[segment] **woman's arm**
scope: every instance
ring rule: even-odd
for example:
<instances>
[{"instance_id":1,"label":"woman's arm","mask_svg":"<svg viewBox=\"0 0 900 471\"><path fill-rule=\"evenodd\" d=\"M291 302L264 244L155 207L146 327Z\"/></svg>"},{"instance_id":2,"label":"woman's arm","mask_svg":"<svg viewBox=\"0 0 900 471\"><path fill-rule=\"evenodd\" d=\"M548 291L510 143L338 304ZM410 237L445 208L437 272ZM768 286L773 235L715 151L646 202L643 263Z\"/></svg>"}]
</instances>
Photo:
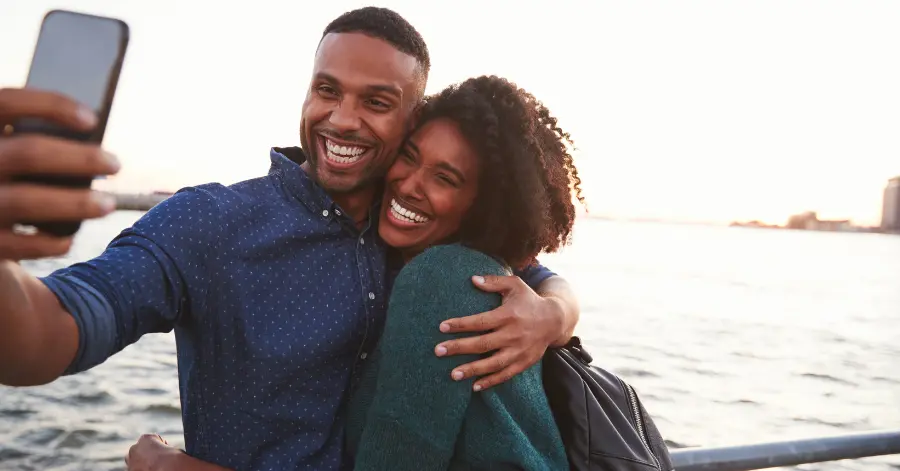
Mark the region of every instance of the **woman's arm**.
<instances>
[{"instance_id":1,"label":"woman's arm","mask_svg":"<svg viewBox=\"0 0 900 471\"><path fill-rule=\"evenodd\" d=\"M440 246L428 250L411 261L398 276L392 293L385 327L374 360L378 362L377 384L355 459L355 470L447 470L472 394L471 381L453 381L447 373L461 364L478 359L477 355L465 355L440 358L433 356L434 345L446 336L437 329L448 312L478 313L500 306L500 296L482 292L472 286L471 277L474 273L505 274L503 267L483 254L457 246Z\"/></svg>"}]
</instances>

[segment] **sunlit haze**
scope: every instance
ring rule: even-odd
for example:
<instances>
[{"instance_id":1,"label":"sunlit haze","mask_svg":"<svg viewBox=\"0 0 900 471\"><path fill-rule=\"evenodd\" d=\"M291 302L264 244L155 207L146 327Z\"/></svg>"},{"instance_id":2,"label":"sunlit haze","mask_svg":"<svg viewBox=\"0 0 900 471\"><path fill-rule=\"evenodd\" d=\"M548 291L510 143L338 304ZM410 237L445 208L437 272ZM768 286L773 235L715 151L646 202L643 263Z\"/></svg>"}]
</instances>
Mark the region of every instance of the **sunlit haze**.
<instances>
[{"instance_id":1,"label":"sunlit haze","mask_svg":"<svg viewBox=\"0 0 900 471\"><path fill-rule=\"evenodd\" d=\"M480 74L497 74L513 80L544 101L578 145L577 161L592 215L718 222L755 219L782 224L790 214L813 209L828 218L850 218L861 224L878 224L886 180L900 172L900 1L778 1L580 2L459 1L436 3L397 0L376 3L397 10L422 32L431 52L433 65L428 91ZM23 85L42 17L48 9L62 8L122 18L131 26L131 41L105 143L124 163L122 174L97 186L124 192L166 190L212 181L231 183L266 173L269 147L299 145L298 125L316 46L325 25L339 14L370 2L338 1L308 3L295 1L213 2L159 0L151 2L87 0L78 1L0 0L0 86Z\"/></svg>"}]
</instances>

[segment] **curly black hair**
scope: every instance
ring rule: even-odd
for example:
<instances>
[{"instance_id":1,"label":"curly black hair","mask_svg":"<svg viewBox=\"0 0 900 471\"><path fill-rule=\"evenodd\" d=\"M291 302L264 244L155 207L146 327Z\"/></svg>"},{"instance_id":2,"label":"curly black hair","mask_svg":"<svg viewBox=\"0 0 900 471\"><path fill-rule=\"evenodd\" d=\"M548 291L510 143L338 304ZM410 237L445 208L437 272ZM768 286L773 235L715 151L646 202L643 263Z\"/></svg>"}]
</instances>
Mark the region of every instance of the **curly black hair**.
<instances>
[{"instance_id":1,"label":"curly black hair","mask_svg":"<svg viewBox=\"0 0 900 471\"><path fill-rule=\"evenodd\" d=\"M426 43L418 31L407 21L397 13L390 9L377 7L364 7L344 13L327 25L322 34L322 38L331 33L360 33L386 41L398 50L415 58L420 66L420 81L418 89L420 94L424 94L425 85L430 71L430 57Z\"/></svg>"},{"instance_id":2,"label":"curly black hair","mask_svg":"<svg viewBox=\"0 0 900 471\"><path fill-rule=\"evenodd\" d=\"M494 76L480 76L450 87L437 94L427 98L418 120L418 127L434 119L447 118L454 122L479 155L481 172L477 196L456 237L460 243L500 259L517 268L533 263L540 252L552 252L569 243L575 218L573 195L584 205L579 176L568 148L574 146L570 135L561 129L547 108L532 95L506 79Z\"/></svg>"}]
</instances>

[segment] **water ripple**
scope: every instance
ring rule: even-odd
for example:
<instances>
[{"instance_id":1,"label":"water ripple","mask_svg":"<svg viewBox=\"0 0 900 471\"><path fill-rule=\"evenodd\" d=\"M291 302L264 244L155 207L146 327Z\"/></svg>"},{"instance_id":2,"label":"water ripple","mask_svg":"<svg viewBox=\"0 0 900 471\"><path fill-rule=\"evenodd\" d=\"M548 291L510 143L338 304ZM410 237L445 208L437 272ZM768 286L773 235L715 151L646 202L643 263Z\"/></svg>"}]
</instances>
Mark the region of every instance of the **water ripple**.
<instances>
[{"instance_id":1,"label":"water ripple","mask_svg":"<svg viewBox=\"0 0 900 471\"><path fill-rule=\"evenodd\" d=\"M61 436L67 432L64 429L55 427L50 427L44 428L30 430L18 436L16 441L32 445L46 445L56 440Z\"/></svg>"},{"instance_id":2,"label":"water ripple","mask_svg":"<svg viewBox=\"0 0 900 471\"><path fill-rule=\"evenodd\" d=\"M67 398L67 402L71 402L75 404L106 404L111 402L115 399L111 394L105 391L98 391L94 392L87 392L77 393Z\"/></svg>"},{"instance_id":3,"label":"water ripple","mask_svg":"<svg viewBox=\"0 0 900 471\"><path fill-rule=\"evenodd\" d=\"M730 373L714 371L697 367L687 366L679 368L683 372L687 373L710 377L731 376L733 375Z\"/></svg>"},{"instance_id":4,"label":"water ripple","mask_svg":"<svg viewBox=\"0 0 900 471\"><path fill-rule=\"evenodd\" d=\"M30 416L36 413L36 411L29 409L0 409L0 418L22 418Z\"/></svg>"},{"instance_id":5,"label":"water ripple","mask_svg":"<svg viewBox=\"0 0 900 471\"><path fill-rule=\"evenodd\" d=\"M621 376L626 378L641 377L650 377L655 378L659 377L657 374L647 370L634 368L620 368L616 370L617 374Z\"/></svg>"},{"instance_id":6,"label":"water ripple","mask_svg":"<svg viewBox=\"0 0 900 471\"><path fill-rule=\"evenodd\" d=\"M11 460L21 459L29 456L29 453L23 451L18 449L8 447L0 446L0 462Z\"/></svg>"},{"instance_id":7,"label":"water ripple","mask_svg":"<svg viewBox=\"0 0 900 471\"><path fill-rule=\"evenodd\" d=\"M154 404L144 408L143 411L144 412L155 414L171 415L179 417L181 416L181 411L180 407L164 404Z\"/></svg>"},{"instance_id":8,"label":"water ripple","mask_svg":"<svg viewBox=\"0 0 900 471\"><path fill-rule=\"evenodd\" d=\"M66 434L63 439L58 442L56 446L58 448L79 448L98 439L99 434L96 430L86 429L81 430L75 430Z\"/></svg>"},{"instance_id":9,"label":"water ripple","mask_svg":"<svg viewBox=\"0 0 900 471\"><path fill-rule=\"evenodd\" d=\"M721 400L717 399L714 402L725 405L746 406L762 406L759 402L748 399Z\"/></svg>"},{"instance_id":10,"label":"water ripple","mask_svg":"<svg viewBox=\"0 0 900 471\"><path fill-rule=\"evenodd\" d=\"M900 380L892 378L880 376L874 376L870 378L872 381L879 382L887 383L891 384L900 385Z\"/></svg>"},{"instance_id":11,"label":"water ripple","mask_svg":"<svg viewBox=\"0 0 900 471\"><path fill-rule=\"evenodd\" d=\"M856 383L838 378L829 374L819 373L812 373L809 372L798 375L804 378L809 378L832 383L845 385L850 386L856 386Z\"/></svg>"},{"instance_id":12,"label":"water ripple","mask_svg":"<svg viewBox=\"0 0 900 471\"><path fill-rule=\"evenodd\" d=\"M868 424L868 421L835 421L827 420L817 417L795 417L791 420L795 422L817 425L822 425L838 429L849 430L858 430L867 428Z\"/></svg>"},{"instance_id":13,"label":"water ripple","mask_svg":"<svg viewBox=\"0 0 900 471\"><path fill-rule=\"evenodd\" d=\"M129 388L124 390L125 393L130 394L147 395L151 396L168 394L170 392L163 389L151 387L146 387L144 388Z\"/></svg>"}]
</instances>

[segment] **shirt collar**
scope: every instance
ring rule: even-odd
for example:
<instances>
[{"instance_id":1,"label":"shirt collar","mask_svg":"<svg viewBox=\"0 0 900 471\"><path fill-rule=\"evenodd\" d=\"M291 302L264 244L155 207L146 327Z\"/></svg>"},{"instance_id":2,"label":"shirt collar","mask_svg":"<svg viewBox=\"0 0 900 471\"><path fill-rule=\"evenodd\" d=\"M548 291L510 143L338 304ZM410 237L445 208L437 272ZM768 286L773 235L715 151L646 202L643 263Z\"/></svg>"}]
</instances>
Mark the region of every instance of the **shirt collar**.
<instances>
[{"instance_id":1,"label":"shirt collar","mask_svg":"<svg viewBox=\"0 0 900 471\"><path fill-rule=\"evenodd\" d=\"M273 147L270 151L270 165L269 174L280 179L291 196L298 200L314 213L318 215L325 215L324 211L328 211L328 218L338 217L349 222L351 227L355 227L352 220L341 212L338 206L322 187L311 178L300 166L308 159L301 147ZM377 227L377 218L381 204L380 192L369 212L369 220L365 228Z\"/></svg>"},{"instance_id":2,"label":"shirt collar","mask_svg":"<svg viewBox=\"0 0 900 471\"><path fill-rule=\"evenodd\" d=\"M284 185L290 195L301 202L311 211L315 213L321 213L326 210L332 211L335 204L329 195L300 167L306 160L305 154L301 148L295 147L280 148L274 147L270 150L270 165L269 174L278 178Z\"/></svg>"}]
</instances>

